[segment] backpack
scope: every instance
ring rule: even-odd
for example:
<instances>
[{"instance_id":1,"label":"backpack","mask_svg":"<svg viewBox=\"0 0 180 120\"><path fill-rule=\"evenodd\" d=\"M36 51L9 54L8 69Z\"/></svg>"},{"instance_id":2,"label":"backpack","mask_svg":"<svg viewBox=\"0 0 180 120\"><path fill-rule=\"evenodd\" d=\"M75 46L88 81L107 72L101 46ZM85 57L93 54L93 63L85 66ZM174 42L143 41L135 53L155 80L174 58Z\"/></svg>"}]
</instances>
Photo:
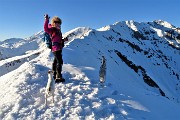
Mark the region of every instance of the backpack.
<instances>
[{"instance_id":1,"label":"backpack","mask_svg":"<svg viewBox=\"0 0 180 120\"><path fill-rule=\"evenodd\" d=\"M50 49L52 49L52 44L51 35L46 32L45 32L43 37L43 41L46 43L46 47Z\"/></svg>"}]
</instances>

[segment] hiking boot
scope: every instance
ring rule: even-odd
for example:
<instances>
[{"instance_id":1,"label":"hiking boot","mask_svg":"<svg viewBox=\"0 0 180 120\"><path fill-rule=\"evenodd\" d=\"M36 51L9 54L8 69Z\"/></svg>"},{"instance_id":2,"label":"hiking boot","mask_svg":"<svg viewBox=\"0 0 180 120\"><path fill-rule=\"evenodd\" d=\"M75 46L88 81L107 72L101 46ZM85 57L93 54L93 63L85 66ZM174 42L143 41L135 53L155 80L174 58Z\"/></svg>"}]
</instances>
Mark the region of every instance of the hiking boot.
<instances>
[{"instance_id":1,"label":"hiking boot","mask_svg":"<svg viewBox=\"0 0 180 120\"><path fill-rule=\"evenodd\" d=\"M63 78L56 78L55 81L55 83L65 82L65 79Z\"/></svg>"}]
</instances>

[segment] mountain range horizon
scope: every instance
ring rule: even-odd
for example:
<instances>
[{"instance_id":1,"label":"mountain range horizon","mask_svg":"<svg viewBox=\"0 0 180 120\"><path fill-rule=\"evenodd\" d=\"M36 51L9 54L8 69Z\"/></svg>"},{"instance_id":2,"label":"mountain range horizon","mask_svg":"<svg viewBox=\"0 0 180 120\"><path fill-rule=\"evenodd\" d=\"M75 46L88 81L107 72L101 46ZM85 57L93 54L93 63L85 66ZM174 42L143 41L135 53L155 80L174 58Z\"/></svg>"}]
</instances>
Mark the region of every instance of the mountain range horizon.
<instances>
[{"instance_id":1,"label":"mountain range horizon","mask_svg":"<svg viewBox=\"0 0 180 120\"><path fill-rule=\"evenodd\" d=\"M20 38L13 38L0 42L0 95L4 97L0 97L0 119L4 120L9 119L78 119L91 119L124 120L128 119L141 120L157 120L161 119L166 120L178 120L180 117L179 113L180 111L180 64L180 28L162 20L155 20L151 22L138 22L131 20L127 21L121 21L98 29L94 29L87 27L80 27L70 30L62 35L69 38L63 49L63 75L66 80L64 84L56 84L55 97L55 104L44 107L44 96L45 86L47 82L47 71L51 69L51 65L53 60L53 56L51 50L47 48L42 39L45 31L40 31L29 37L24 39ZM99 72L102 56L105 56L107 63L107 77L104 88L99 85Z\"/></svg>"}]
</instances>

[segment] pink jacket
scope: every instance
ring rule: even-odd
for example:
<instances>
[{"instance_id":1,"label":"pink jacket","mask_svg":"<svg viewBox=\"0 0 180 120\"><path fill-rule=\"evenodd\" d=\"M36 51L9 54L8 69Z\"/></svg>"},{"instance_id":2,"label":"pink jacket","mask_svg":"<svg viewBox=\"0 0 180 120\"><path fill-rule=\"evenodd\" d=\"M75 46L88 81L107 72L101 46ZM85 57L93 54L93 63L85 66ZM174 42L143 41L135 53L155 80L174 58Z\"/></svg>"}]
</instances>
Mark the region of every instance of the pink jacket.
<instances>
[{"instance_id":1,"label":"pink jacket","mask_svg":"<svg viewBox=\"0 0 180 120\"><path fill-rule=\"evenodd\" d=\"M57 50L62 50L63 46L62 47L64 40L63 42L62 35L61 31L55 28L56 27L51 27L49 24L49 20L47 19L45 19L44 26L44 31L50 34L52 38L52 44L53 44L52 48L52 52L59 51Z\"/></svg>"}]
</instances>

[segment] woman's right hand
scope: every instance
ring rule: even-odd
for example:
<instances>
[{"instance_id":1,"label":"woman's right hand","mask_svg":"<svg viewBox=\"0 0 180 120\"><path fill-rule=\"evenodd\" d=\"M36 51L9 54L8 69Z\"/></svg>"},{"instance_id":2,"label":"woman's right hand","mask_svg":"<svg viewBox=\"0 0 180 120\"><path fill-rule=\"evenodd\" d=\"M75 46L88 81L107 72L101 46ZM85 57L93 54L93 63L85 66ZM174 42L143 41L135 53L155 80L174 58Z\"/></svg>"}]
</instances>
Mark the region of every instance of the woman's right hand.
<instances>
[{"instance_id":1,"label":"woman's right hand","mask_svg":"<svg viewBox=\"0 0 180 120\"><path fill-rule=\"evenodd\" d=\"M47 13L46 15L45 13L44 17L45 19L49 19L50 18Z\"/></svg>"}]
</instances>

